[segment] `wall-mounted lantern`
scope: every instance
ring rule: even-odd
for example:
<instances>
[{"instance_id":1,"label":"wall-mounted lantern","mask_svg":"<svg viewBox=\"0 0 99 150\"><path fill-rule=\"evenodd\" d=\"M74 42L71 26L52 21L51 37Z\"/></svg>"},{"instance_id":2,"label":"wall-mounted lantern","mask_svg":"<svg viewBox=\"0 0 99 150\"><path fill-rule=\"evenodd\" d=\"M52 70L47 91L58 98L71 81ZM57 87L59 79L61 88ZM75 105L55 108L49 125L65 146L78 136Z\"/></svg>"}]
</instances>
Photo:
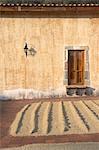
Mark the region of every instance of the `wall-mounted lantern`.
<instances>
[{"instance_id":1,"label":"wall-mounted lantern","mask_svg":"<svg viewBox=\"0 0 99 150\"><path fill-rule=\"evenodd\" d=\"M26 55L27 58L27 55L32 55L33 57L36 53L36 50L33 48L31 47L29 50L27 43L25 43L24 50L24 51Z\"/></svg>"}]
</instances>

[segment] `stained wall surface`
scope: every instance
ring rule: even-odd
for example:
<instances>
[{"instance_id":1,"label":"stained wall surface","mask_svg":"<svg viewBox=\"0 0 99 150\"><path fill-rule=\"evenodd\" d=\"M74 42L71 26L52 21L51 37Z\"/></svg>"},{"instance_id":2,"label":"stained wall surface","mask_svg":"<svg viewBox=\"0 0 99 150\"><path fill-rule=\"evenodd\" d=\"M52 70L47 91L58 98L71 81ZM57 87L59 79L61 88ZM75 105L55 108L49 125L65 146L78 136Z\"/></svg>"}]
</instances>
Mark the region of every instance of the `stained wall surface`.
<instances>
[{"instance_id":1,"label":"stained wall surface","mask_svg":"<svg viewBox=\"0 0 99 150\"><path fill-rule=\"evenodd\" d=\"M12 89L23 88L31 88L39 90L45 90L61 88L65 88L64 81L64 51L66 46L89 46L90 80L90 86L92 87L99 88L99 18L83 17L74 17L76 18L68 17L49 17L49 15L45 17L39 17L33 16L29 17L25 15L16 17L13 15L9 17L0 15L0 90ZM24 45L26 41L28 44L28 48L33 47L37 52L34 57L29 55L26 59L24 51Z\"/></svg>"}]
</instances>

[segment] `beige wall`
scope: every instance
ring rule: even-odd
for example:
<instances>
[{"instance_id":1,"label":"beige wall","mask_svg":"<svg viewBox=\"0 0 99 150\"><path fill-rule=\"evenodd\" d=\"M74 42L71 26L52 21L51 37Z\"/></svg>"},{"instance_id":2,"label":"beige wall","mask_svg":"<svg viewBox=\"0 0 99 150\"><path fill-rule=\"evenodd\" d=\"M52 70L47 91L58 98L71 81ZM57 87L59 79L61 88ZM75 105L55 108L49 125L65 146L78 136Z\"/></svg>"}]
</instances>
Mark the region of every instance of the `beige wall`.
<instances>
[{"instance_id":1,"label":"beige wall","mask_svg":"<svg viewBox=\"0 0 99 150\"><path fill-rule=\"evenodd\" d=\"M58 89L56 88L64 87L63 83L64 77L63 64L64 60L63 53L64 55L65 46L89 46L90 67L91 87L99 87L99 18L47 18L49 17L43 18L44 17L38 18L33 17L28 18L20 17L10 18L5 17L0 19L0 90L8 89L27 88L31 88L39 90ZM37 52L34 57L30 56L26 58L23 50L25 41L27 41L29 47L32 46Z\"/></svg>"}]
</instances>

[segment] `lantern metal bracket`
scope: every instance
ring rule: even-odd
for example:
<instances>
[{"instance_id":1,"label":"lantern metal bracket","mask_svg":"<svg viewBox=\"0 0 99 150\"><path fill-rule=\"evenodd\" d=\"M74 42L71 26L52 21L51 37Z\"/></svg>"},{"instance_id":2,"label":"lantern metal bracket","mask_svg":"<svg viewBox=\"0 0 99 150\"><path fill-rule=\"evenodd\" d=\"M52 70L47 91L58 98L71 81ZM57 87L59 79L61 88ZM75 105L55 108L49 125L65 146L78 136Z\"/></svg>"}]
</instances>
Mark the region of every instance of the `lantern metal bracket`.
<instances>
[{"instance_id":1,"label":"lantern metal bracket","mask_svg":"<svg viewBox=\"0 0 99 150\"><path fill-rule=\"evenodd\" d=\"M30 47L32 48L28 48L27 42L26 44L25 42L24 51L26 55L26 58L29 54L30 55L34 56L37 52L34 48Z\"/></svg>"}]
</instances>

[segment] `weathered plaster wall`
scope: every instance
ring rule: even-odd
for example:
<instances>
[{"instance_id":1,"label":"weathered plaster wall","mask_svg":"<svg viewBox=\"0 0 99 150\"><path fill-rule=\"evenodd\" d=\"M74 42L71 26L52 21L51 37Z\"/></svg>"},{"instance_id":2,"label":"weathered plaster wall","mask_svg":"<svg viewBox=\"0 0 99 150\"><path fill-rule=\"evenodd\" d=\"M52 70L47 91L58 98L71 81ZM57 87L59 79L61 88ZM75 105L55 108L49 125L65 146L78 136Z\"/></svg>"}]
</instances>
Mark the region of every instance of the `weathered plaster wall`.
<instances>
[{"instance_id":1,"label":"weathered plaster wall","mask_svg":"<svg viewBox=\"0 0 99 150\"><path fill-rule=\"evenodd\" d=\"M0 20L0 90L10 89L25 88L32 88L38 90L46 90L51 89L64 88L63 79L64 81L64 67L63 69L64 58L63 53L64 55L65 46L89 46L90 69L91 87L99 88L99 18L52 18L48 16L46 18L40 17L42 18L30 17L30 18L21 16L21 18L17 17L1 17ZM23 50L25 41L27 41L29 47L33 47L37 52L34 57L30 56L26 58L25 54Z\"/></svg>"}]
</instances>

